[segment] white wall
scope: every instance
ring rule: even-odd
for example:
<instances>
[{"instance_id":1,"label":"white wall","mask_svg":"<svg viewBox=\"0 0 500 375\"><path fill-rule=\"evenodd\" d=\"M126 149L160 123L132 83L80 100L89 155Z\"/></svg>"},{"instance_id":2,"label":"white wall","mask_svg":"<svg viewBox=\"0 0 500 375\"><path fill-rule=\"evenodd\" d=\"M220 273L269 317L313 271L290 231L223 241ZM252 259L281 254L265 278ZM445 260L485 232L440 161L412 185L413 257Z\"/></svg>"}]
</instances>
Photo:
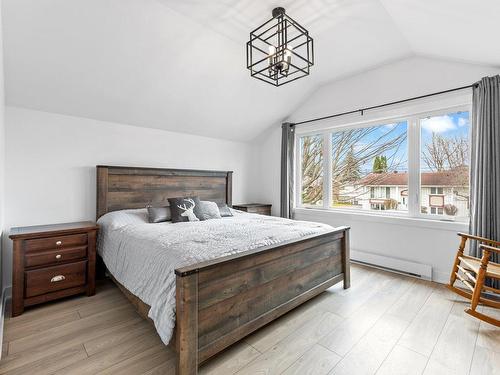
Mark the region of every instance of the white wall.
<instances>
[{"instance_id":1,"label":"white wall","mask_svg":"<svg viewBox=\"0 0 500 375\"><path fill-rule=\"evenodd\" d=\"M4 230L14 226L20 226L95 219L95 166L99 164L225 170L233 170L233 203L245 202L249 195L249 177L246 173L250 167L250 148L248 144L106 122L11 107L6 107L6 196ZM4 254L5 264L4 281L6 285L11 285L11 242L4 238Z\"/></svg>"},{"instance_id":2,"label":"white wall","mask_svg":"<svg viewBox=\"0 0 500 375\"><path fill-rule=\"evenodd\" d=\"M383 66L370 71L322 86L289 116L287 121L294 122L375 105L471 84L484 76L500 73L500 68L495 68L414 57ZM392 222L382 222L366 221L360 216L335 213L319 213L311 211L306 213L302 212L296 215L297 219L321 221L333 225L347 225L352 227L351 247L356 250L425 264L432 265L435 280L446 281L457 245L456 230L468 230L466 225L431 226L427 225L416 227L412 221L401 222L397 226ZM279 215L279 202L281 129L279 124L275 124L270 130L253 141L253 157L256 162L253 177L252 199L256 201L265 201L273 204L273 214Z\"/></svg>"},{"instance_id":3,"label":"white wall","mask_svg":"<svg viewBox=\"0 0 500 375\"><path fill-rule=\"evenodd\" d=\"M252 157L253 163L252 167L251 190L251 200L255 202L272 204L272 215L279 216L280 211L280 175L281 171L280 167L281 149L281 124L276 123L252 142Z\"/></svg>"},{"instance_id":4,"label":"white wall","mask_svg":"<svg viewBox=\"0 0 500 375\"><path fill-rule=\"evenodd\" d=\"M5 106L4 83L3 47L2 18L2 4L0 1L0 273L0 337L3 337L3 319L4 307L3 303L5 283L3 283L4 272L2 271L4 262L2 241L4 234L3 228L4 222L4 185L5 177L4 179L5 163L5 123L4 114ZM3 344L0 341L0 350Z\"/></svg>"},{"instance_id":5,"label":"white wall","mask_svg":"<svg viewBox=\"0 0 500 375\"><path fill-rule=\"evenodd\" d=\"M411 97L422 95L471 84L488 75L494 75L500 73L500 66L496 68L478 65L464 64L419 57L414 57L395 62L357 75L322 86L301 105L288 117L291 122L303 120L385 103Z\"/></svg>"},{"instance_id":6,"label":"white wall","mask_svg":"<svg viewBox=\"0 0 500 375\"><path fill-rule=\"evenodd\" d=\"M4 83L3 53L3 44L2 25L1 2L0 5L0 237L2 233L4 214L4 181L5 159L5 123L4 118L5 106ZM0 251L1 249L1 240L0 242ZM0 285L0 291L1 289L1 284ZM1 264L1 258L0 261ZM1 282L1 276L0 281Z\"/></svg>"}]
</instances>

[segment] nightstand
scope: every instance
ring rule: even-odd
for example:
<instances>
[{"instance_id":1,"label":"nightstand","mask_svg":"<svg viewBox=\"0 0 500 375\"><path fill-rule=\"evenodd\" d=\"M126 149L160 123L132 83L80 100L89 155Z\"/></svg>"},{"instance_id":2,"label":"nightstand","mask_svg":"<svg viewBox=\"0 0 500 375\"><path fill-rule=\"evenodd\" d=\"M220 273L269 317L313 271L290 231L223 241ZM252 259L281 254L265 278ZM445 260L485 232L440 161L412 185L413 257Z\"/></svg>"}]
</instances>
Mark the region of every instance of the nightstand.
<instances>
[{"instance_id":1,"label":"nightstand","mask_svg":"<svg viewBox=\"0 0 500 375\"><path fill-rule=\"evenodd\" d=\"M253 213L265 215L271 215L271 209L272 205L270 204L251 203L249 204L245 204L233 205L232 208L250 213Z\"/></svg>"},{"instance_id":2,"label":"nightstand","mask_svg":"<svg viewBox=\"0 0 500 375\"><path fill-rule=\"evenodd\" d=\"M12 227L9 238L13 240L13 270L12 293L12 317L18 316L23 313L25 307L85 292L89 297L95 293L96 238L98 227L94 222L79 222L72 223L13 228Z\"/></svg>"}]
</instances>

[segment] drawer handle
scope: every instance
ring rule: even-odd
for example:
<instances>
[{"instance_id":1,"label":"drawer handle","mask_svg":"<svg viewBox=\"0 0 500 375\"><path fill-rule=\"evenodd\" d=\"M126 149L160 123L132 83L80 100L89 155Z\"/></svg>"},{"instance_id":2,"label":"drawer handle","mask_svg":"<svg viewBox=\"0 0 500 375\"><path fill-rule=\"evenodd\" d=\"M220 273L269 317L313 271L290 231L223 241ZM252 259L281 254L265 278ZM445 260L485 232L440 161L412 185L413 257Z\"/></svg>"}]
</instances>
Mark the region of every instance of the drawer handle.
<instances>
[{"instance_id":1,"label":"drawer handle","mask_svg":"<svg viewBox=\"0 0 500 375\"><path fill-rule=\"evenodd\" d=\"M57 276L52 277L50 282L57 282L65 280L65 276L61 275L57 275Z\"/></svg>"},{"instance_id":2,"label":"drawer handle","mask_svg":"<svg viewBox=\"0 0 500 375\"><path fill-rule=\"evenodd\" d=\"M60 254L58 254L54 257L57 259L61 259L62 257L62 255Z\"/></svg>"},{"instance_id":3,"label":"drawer handle","mask_svg":"<svg viewBox=\"0 0 500 375\"><path fill-rule=\"evenodd\" d=\"M56 242L57 247L58 246L62 245L62 240L61 242L60 240Z\"/></svg>"}]
</instances>

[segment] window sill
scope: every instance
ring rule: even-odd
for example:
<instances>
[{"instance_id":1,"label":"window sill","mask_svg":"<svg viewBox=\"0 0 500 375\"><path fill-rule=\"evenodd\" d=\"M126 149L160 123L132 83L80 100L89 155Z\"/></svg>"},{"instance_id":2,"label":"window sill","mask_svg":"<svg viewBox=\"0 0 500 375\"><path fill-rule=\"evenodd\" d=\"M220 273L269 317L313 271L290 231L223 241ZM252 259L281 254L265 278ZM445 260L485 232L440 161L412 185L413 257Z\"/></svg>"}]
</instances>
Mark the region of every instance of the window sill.
<instances>
[{"instance_id":1,"label":"window sill","mask_svg":"<svg viewBox=\"0 0 500 375\"><path fill-rule=\"evenodd\" d=\"M382 223L407 226L440 230L457 231L468 232L469 228L468 222L452 221L433 219L419 218L386 214L373 214L365 212L354 212L337 209L338 210L330 210L318 208L307 208L301 207L299 208L295 208L295 213L296 213L302 216L310 216L313 221L316 218L332 218L333 216L350 221L358 221Z\"/></svg>"}]
</instances>

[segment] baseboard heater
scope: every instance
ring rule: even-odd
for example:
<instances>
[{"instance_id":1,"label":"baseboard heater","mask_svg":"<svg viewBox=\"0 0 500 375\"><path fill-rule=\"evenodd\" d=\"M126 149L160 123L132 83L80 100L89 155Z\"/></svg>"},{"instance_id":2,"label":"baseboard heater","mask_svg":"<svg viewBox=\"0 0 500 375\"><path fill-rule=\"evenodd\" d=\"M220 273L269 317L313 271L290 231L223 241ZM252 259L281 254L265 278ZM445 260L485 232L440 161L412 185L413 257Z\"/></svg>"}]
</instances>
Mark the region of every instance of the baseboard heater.
<instances>
[{"instance_id":1,"label":"baseboard heater","mask_svg":"<svg viewBox=\"0 0 500 375\"><path fill-rule=\"evenodd\" d=\"M430 265L418 263L410 261L398 259L381 255L366 252L357 250L351 249L351 262L357 263L381 269L427 280L432 280L432 268Z\"/></svg>"}]
</instances>

